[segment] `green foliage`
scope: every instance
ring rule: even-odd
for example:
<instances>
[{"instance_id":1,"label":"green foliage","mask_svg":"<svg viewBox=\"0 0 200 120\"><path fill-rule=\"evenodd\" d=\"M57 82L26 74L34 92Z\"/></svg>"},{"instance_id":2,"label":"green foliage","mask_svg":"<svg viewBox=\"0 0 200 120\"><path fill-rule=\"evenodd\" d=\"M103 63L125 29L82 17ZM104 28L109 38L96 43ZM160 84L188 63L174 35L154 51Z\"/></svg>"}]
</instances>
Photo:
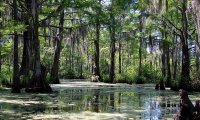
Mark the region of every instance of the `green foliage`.
<instances>
[{"instance_id":1,"label":"green foliage","mask_svg":"<svg viewBox=\"0 0 200 120\"><path fill-rule=\"evenodd\" d=\"M163 78L161 77L162 75L159 70L156 70L149 65L150 64L144 64L146 65L142 65L142 78L145 83L158 83L158 81L161 81L159 80Z\"/></svg>"},{"instance_id":2,"label":"green foliage","mask_svg":"<svg viewBox=\"0 0 200 120\"><path fill-rule=\"evenodd\" d=\"M109 75L102 75L103 82L108 83L110 82L109 77Z\"/></svg>"},{"instance_id":3,"label":"green foliage","mask_svg":"<svg viewBox=\"0 0 200 120\"><path fill-rule=\"evenodd\" d=\"M4 90L4 88L0 83L0 91Z\"/></svg>"},{"instance_id":4,"label":"green foliage","mask_svg":"<svg viewBox=\"0 0 200 120\"><path fill-rule=\"evenodd\" d=\"M42 47L41 52L42 50L41 55L41 61L44 66L46 66L47 70L47 72L50 72L50 68L51 70L50 66L52 63L54 53L54 49L49 47Z\"/></svg>"},{"instance_id":5,"label":"green foliage","mask_svg":"<svg viewBox=\"0 0 200 120\"><path fill-rule=\"evenodd\" d=\"M4 63L2 66L2 68L0 74L0 84L3 83L10 83L10 81L12 77L13 72L13 68L11 64L7 63Z\"/></svg>"},{"instance_id":6,"label":"green foliage","mask_svg":"<svg viewBox=\"0 0 200 120\"><path fill-rule=\"evenodd\" d=\"M7 6L7 4L3 2L1 2L0 5L0 12L4 11L6 6Z\"/></svg>"},{"instance_id":7,"label":"green foliage","mask_svg":"<svg viewBox=\"0 0 200 120\"><path fill-rule=\"evenodd\" d=\"M18 34L26 30L26 25L22 24L24 23L13 21L8 21L10 22L6 22L2 28L1 30L0 28L0 32L4 34L4 35L8 35L6 34L17 32Z\"/></svg>"},{"instance_id":8,"label":"green foliage","mask_svg":"<svg viewBox=\"0 0 200 120\"><path fill-rule=\"evenodd\" d=\"M135 77L136 79L136 74L132 74L131 72L126 72L128 73L116 74L116 82L119 83L126 83L131 84L136 82L135 79L136 81Z\"/></svg>"},{"instance_id":9,"label":"green foliage","mask_svg":"<svg viewBox=\"0 0 200 120\"><path fill-rule=\"evenodd\" d=\"M108 61L103 59L100 59L100 64L101 68L100 73L103 74L108 74L109 72L109 68Z\"/></svg>"},{"instance_id":10,"label":"green foliage","mask_svg":"<svg viewBox=\"0 0 200 120\"><path fill-rule=\"evenodd\" d=\"M77 76L74 70L69 68L64 68L66 69L61 69L62 72L58 73L60 74L60 77L68 79L75 79Z\"/></svg>"},{"instance_id":11,"label":"green foliage","mask_svg":"<svg viewBox=\"0 0 200 120\"><path fill-rule=\"evenodd\" d=\"M100 66L100 73L104 82L109 82L110 52L111 33L109 28L115 30L116 47L115 54L115 82L134 84L138 78L139 48L141 46L142 56L141 54L142 64L142 74L141 79L146 83L156 83L163 79L167 79L161 77L161 60L160 60L162 52L167 52L162 49L165 48L169 48L170 52L176 52L175 47L179 47L176 54L181 53L181 40L179 40L183 26L182 16L181 12L182 2L175 0L168 0L168 11L165 3L160 0L112 0L101 1L101 3L97 0L78 0L72 1L68 0L54 1L42 1L39 13L39 30L40 50L41 62L47 69L47 79L50 80L50 72L53 62L55 50L54 41L56 35L59 30L60 26L59 20L60 12L64 10L64 27L62 32L64 38L61 47L62 49L59 60L59 77L68 79L73 78L90 78L94 64L94 56L95 50L94 42L98 39L97 34L100 34L99 48L100 46L100 58L99 62ZM18 16L19 22L12 20L14 15L10 14L13 8L4 1L0 3L0 10L1 14L0 23L0 43L1 59L3 59L2 73L0 76L0 80L9 81L12 75L12 65L8 64L13 58L13 33L18 32L20 44L19 49L19 63L21 62L23 39L23 33L28 27L24 22L23 16L29 17L28 21L31 29L34 28L33 24L33 20L28 7L28 10L24 1L17 1ZM195 40L196 38L194 21L191 19L192 15L188 12L188 31L190 39ZM121 44L122 72L121 74L117 73L119 69L118 67L119 61L119 41ZM191 76L192 80L199 79L198 76L199 72L192 68ZM152 37L152 45L157 49L153 53L149 53L150 43L149 35ZM157 64L149 65L149 59L156 59ZM25 82L30 78L20 77L21 81ZM172 83L176 86L179 82L179 78ZM98 23L100 26L100 33L97 32ZM175 34L177 37L177 43L174 44ZM110 19L113 14L114 21ZM170 53L170 62L172 57ZM191 63L194 64L193 60Z\"/></svg>"},{"instance_id":12,"label":"green foliage","mask_svg":"<svg viewBox=\"0 0 200 120\"><path fill-rule=\"evenodd\" d=\"M12 47L13 45L12 41L11 40L7 38L2 38L4 39L0 39L3 41L0 41L0 45L3 45L1 46L0 47L1 53L1 57L4 58L5 58L11 55L13 51Z\"/></svg>"}]
</instances>

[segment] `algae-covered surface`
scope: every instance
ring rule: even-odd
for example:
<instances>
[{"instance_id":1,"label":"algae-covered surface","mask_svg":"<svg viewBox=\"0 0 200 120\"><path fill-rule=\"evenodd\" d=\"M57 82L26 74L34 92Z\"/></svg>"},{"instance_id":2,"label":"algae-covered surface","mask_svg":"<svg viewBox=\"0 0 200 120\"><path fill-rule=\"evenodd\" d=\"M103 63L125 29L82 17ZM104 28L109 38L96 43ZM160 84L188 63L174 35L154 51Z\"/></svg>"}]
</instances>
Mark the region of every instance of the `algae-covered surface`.
<instances>
[{"instance_id":1,"label":"algae-covered surface","mask_svg":"<svg viewBox=\"0 0 200 120\"><path fill-rule=\"evenodd\" d=\"M49 94L32 94L23 92L23 90L21 94L12 94L9 89L0 92L0 120L28 120L26 119L35 120L140 120L164 120L173 119L174 116L179 108L179 100L178 93L169 90L163 91L158 91L154 90L154 85L137 85L117 84L95 83L90 82L85 80L62 80L62 84L55 85L51 85L54 91L53 93ZM189 93L190 98L194 103L194 100L199 100L200 96L196 93Z\"/></svg>"}]
</instances>

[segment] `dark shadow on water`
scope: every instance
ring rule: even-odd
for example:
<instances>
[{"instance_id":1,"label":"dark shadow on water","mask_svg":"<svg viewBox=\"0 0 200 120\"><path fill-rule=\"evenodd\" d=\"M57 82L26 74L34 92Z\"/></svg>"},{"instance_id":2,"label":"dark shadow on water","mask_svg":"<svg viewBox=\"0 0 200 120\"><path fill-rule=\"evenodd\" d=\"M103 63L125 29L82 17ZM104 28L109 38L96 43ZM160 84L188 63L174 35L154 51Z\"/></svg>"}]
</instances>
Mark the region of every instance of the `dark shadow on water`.
<instances>
[{"instance_id":1,"label":"dark shadow on water","mask_svg":"<svg viewBox=\"0 0 200 120\"><path fill-rule=\"evenodd\" d=\"M2 119L2 120L6 118L6 119L10 119L17 118L19 119L24 117L27 118L29 114L44 113L46 109L46 105L44 104L27 103L11 103L7 101L3 102L0 102L0 119Z\"/></svg>"}]
</instances>

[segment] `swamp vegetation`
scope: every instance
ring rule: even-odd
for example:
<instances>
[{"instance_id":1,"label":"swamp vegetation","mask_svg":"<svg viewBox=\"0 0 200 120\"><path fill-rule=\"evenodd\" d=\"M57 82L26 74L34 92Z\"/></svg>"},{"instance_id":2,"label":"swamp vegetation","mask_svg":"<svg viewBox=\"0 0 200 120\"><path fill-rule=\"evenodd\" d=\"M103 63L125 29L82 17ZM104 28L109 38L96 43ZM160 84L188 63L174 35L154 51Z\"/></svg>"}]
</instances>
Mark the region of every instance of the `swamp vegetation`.
<instances>
[{"instance_id":1,"label":"swamp vegetation","mask_svg":"<svg viewBox=\"0 0 200 120\"><path fill-rule=\"evenodd\" d=\"M11 119L15 118L24 119L74 119L95 119L99 118L106 119L172 119L182 104L179 100L178 93L179 88L189 91L189 96L193 104L198 98L198 93L200 90L200 0L0 0L0 105L0 119L6 118ZM158 91L154 90L155 87Z\"/></svg>"}]
</instances>

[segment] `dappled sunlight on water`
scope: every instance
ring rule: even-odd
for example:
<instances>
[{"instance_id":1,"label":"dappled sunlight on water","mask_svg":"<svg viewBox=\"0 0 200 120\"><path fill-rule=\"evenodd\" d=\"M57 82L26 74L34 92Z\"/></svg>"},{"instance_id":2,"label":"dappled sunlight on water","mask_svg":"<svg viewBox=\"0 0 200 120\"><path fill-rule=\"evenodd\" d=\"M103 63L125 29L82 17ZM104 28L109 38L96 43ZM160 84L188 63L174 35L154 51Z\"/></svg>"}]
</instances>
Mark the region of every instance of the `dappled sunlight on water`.
<instances>
[{"instance_id":1,"label":"dappled sunlight on water","mask_svg":"<svg viewBox=\"0 0 200 120\"><path fill-rule=\"evenodd\" d=\"M11 91L4 91L0 92L0 119L44 119L71 120L108 120L112 119L117 120L125 120L129 119L132 120L143 119L150 120L173 119L173 117L176 113L179 107L178 104L179 100L177 92L167 91L154 91L154 85L138 85L116 84L94 83L89 82L85 81L79 81L75 82L71 80L72 81L61 82L65 84L56 85L52 85L54 92L51 94L29 94L25 93L19 94L14 94L8 93ZM199 96L196 92L191 95L192 100L197 100Z\"/></svg>"}]
</instances>

